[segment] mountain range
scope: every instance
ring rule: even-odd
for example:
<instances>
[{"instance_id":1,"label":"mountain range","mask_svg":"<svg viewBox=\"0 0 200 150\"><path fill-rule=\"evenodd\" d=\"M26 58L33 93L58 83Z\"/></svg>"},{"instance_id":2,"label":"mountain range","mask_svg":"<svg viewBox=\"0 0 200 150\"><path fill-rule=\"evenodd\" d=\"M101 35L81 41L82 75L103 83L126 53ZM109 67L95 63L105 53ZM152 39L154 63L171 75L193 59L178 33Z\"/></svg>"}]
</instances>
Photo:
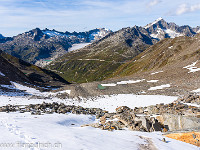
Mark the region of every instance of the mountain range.
<instances>
[{"instance_id":1,"label":"mountain range","mask_svg":"<svg viewBox=\"0 0 200 150\"><path fill-rule=\"evenodd\" d=\"M96 29L86 32L78 32L80 33L74 32L72 33L68 32L62 33L64 32L59 32L55 30L48 30L50 29L41 30L38 28L26 32L13 37L7 38L0 40L1 44L0 45L0 49L16 57L33 64L37 63L37 62L42 60L47 62L59 57L66 53L70 47L74 44L79 43L89 43L99 39L110 33L111 31L103 28L101 29Z\"/></svg>"},{"instance_id":2,"label":"mountain range","mask_svg":"<svg viewBox=\"0 0 200 150\"><path fill-rule=\"evenodd\" d=\"M58 32L60 31L46 29L42 30L38 28L32 30L13 37L1 39L0 49L1 49L5 52L30 63L40 66L46 66L45 68L50 70L58 74L66 80L73 83L77 83L99 81L113 77L124 75L130 75L125 69L121 71L123 67L133 59L138 57L143 52L147 50L160 41L168 39L176 39L176 37L195 37L200 31L200 27L193 28L187 25L183 26L179 26L174 23L167 23L164 19L160 18L144 27L135 26L133 27L122 28L121 30L114 32L104 28L91 30L87 32ZM68 52L69 49L75 44L82 44L84 45L82 49L75 50ZM83 43L92 43L86 46ZM136 72L137 68L130 72Z\"/></svg>"},{"instance_id":3,"label":"mountain range","mask_svg":"<svg viewBox=\"0 0 200 150\"><path fill-rule=\"evenodd\" d=\"M188 26L179 26L174 23L168 23L161 18L160 18L149 24L144 27L135 26L131 28L130 27L121 29L121 30L111 33L103 38L81 49L71 52L67 53L61 57L52 62L52 63L46 67L51 70L57 70L63 78L69 81L74 82L87 82L103 80L108 78L113 77L113 73L123 64L132 59L148 48L164 38L173 38L181 36L185 36L192 37L196 35L198 31L198 27L196 28L192 28Z\"/></svg>"}]
</instances>

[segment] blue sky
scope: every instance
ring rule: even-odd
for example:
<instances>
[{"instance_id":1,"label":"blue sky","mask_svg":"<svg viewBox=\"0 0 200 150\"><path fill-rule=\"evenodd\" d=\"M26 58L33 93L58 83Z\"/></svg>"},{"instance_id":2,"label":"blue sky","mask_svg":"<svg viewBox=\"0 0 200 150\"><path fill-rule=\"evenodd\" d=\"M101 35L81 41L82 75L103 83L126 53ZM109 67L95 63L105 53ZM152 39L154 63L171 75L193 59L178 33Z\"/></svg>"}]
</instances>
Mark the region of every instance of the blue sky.
<instances>
[{"instance_id":1,"label":"blue sky","mask_svg":"<svg viewBox=\"0 0 200 150\"><path fill-rule=\"evenodd\" d=\"M46 28L59 30L60 31L86 31L92 29L101 27L105 27L115 31L124 27L131 27L135 25L144 26L162 16L167 22L174 22L179 25L189 25L193 27L200 25L199 19L200 17L200 0L0 0L0 33L6 36L13 36L18 34L32 29L38 27L42 29Z\"/></svg>"}]
</instances>

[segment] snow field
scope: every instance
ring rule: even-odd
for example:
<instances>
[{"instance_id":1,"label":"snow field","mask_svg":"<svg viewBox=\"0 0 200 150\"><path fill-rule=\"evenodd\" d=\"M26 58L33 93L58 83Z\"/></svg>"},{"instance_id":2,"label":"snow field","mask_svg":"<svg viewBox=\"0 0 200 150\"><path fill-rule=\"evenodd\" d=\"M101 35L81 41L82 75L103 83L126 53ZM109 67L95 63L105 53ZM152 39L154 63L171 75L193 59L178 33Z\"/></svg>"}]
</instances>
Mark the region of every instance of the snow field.
<instances>
[{"instance_id":1,"label":"snow field","mask_svg":"<svg viewBox=\"0 0 200 150\"><path fill-rule=\"evenodd\" d=\"M138 149L141 144L147 144L146 138L150 138L155 146L159 149L164 150L180 150L178 149L187 150L194 150L199 148L192 145L171 139L165 137L166 139L167 143L160 141L164 138L160 132L147 133L130 131L126 130L116 131L111 132L103 130L90 127L79 127L83 124L93 123L96 122L94 116L86 115L78 115L70 114L66 115L62 114L54 114L35 116L29 114L31 113L1 113L0 123L1 135L0 139L0 143L13 143L14 147L5 149L24 150L22 149L39 150L48 149L53 150L58 149L65 150L69 149L76 150L84 149L85 150L112 150L110 149L123 150ZM43 143L50 143L44 147ZM58 148L55 148L55 144L57 144Z\"/></svg>"}]
</instances>

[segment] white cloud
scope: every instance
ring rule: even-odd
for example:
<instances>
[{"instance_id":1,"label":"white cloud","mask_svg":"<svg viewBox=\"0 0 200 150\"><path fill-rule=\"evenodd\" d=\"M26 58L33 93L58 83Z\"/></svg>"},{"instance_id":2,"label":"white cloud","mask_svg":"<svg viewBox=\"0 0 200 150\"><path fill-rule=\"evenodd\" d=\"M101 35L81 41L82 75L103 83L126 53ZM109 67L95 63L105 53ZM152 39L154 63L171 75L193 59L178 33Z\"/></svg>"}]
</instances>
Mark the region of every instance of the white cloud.
<instances>
[{"instance_id":1,"label":"white cloud","mask_svg":"<svg viewBox=\"0 0 200 150\"><path fill-rule=\"evenodd\" d=\"M148 7L152 7L160 3L161 2L163 1L159 0L151 0L147 5Z\"/></svg>"},{"instance_id":2,"label":"white cloud","mask_svg":"<svg viewBox=\"0 0 200 150\"><path fill-rule=\"evenodd\" d=\"M181 15L185 13L193 12L199 10L200 10L200 3L198 4L192 5L182 4L178 7L176 11L176 15Z\"/></svg>"}]
</instances>

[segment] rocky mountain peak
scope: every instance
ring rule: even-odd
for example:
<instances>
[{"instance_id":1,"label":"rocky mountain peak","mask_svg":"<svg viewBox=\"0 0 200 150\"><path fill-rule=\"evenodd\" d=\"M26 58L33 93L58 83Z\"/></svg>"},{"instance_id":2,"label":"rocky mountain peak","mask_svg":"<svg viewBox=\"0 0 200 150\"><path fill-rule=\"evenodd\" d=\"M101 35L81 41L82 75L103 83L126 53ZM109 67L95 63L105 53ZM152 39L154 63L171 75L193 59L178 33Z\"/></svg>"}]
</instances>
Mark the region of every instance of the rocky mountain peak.
<instances>
[{"instance_id":1,"label":"rocky mountain peak","mask_svg":"<svg viewBox=\"0 0 200 150\"><path fill-rule=\"evenodd\" d=\"M181 26L179 26L172 22L170 23L166 22L163 18L160 18L145 26L144 28L149 32L150 36L156 39L161 40L165 38L173 38L181 36L193 36L197 33L198 29L196 28L194 28L194 29L187 25Z\"/></svg>"},{"instance_id":2,"label":"rocky mountain peak","mask_svg":"<svg viewBox=\"0 0 200 150\"><path fill-rule=\"evenodd\" d=\"M0 35L0 39L1 39L5 38L1 33Z\"/></svg>"},{"instance_id":3,"label":"rocky mountain peak","mask_svg":"<svg viewBox=\"0 0 200 150\"><path fill-rule=\"evenodd\" d=\"M166 21L161 17L157 19L153 22L148 24L143 28L147 29L155 25L162 25L166 23Z\"/></svg>"},{"instance_id":4,"label":"rocky mountain peak","mask_svg":"<svg viewBox=\"0 0 200 150\"><path fill-rule=\"evenodd\" d=\"M42 32L43 31L38 28L36 28L34 29L30 31L28 31L32 34L35 41L40 41L40 40L44 35L44 33Z\"/></svg>"}]
</instances>

